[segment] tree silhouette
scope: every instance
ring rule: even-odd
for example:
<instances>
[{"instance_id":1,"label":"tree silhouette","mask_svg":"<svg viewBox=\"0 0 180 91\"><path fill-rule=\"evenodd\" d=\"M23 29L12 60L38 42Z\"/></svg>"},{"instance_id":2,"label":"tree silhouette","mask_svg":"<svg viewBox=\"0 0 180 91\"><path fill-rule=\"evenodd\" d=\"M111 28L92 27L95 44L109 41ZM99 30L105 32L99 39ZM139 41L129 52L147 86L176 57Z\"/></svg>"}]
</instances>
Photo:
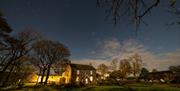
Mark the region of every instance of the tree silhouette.
<instances>
[{"instance_id":1,"label":"tree silhouette","mask_svg":"<svg viewBox=\"0 0 180 91\"><path fill-rule=\"evenodd\" d=\"M140 76L138 77L142 78L146 78L146 77L149 72L146 68L142 68L141 71Z\"/></svg>"},{"instance_id":2,"label":"tree silhouette","mask_svg":"<svg viewBox=\"0 0 180 91\"><path fill-rule=\"evenodd\" d=\"M119 70L121 74L122 78L125 78L132 73L132 68L129 60L125 59L121 59L123 60L120 60L119 66Z\"/></svg>"},{"instance_id":3,"label":"tree silhouette","mask_svg":"<svg viewBox=\"0 0 180 91\"><path fill-rule=\"evenodd\" d=\"M108 66L107 66L104 64L100 64L99 66L98 64L97 71L100 72L101 76L104 76L108 71Z\"/></svg>"},{"instance_id":4,"label":"tree silhouette","mask_svg":"<svg viewBox=\"0 0 180 91\"><path fill-rule=\"evenodd\" d=\"M113 71L117 70L117 67L118 59L116 58L111 61L111 66L110 66Z\"/></svg>"},{"instance_id":5,"label":"tree silhouette","mask_svg":"<svg viewBox=\"0 0 180 91\"><path fill-rule=\"evenodd\" d=\"M1 52L5 53L0 55L4 57L4 59L0 61L1 66L0 73L1 75L0 82L2 82L2 85L5 86L7 81L9 78L10 77L8 75L4 75L4 73L8 72L9 75L12 73L16 65L22 57L25 57L30 51L32 49L31 44L32 43L37 39L36 33L29 30L21 32L16 36L12 37L10 37L6 38L4 42L4 46L1 47Z\"/></svg>"},{"instance_id":6,"label":"tree silhouette","mask_svg":"<svg viewBox=\"0 0 180 91\"><path fill-rule=\"evenodd\" d=\"M132 73L134 76L134 77L138 77L136 76L140 73L142 64L142 60L140 55L136 54L135 54L128 59L131 61Z\"/></svg>"},{"instance_id":7,"label":"tree silhouette","mask_svg":"<svg viewBox=\"0 0 180 91\"><path fill-rule=\"evenodd\" d=\"M126 19L126 21L131 21L136 27L136 34L137 36L137 31L139 27L140 24L142 23L147 25L145 21L144 22L144 17L150 14L150 12L158 6L160 6L160 2L165 0L97 0L97 5L98 7L102 7L105 8L106 11L105 12L107 16L108 17L112 17L112 19L114 22L114 24L117 24L117 20L118 21L122 19ZM180 14L178 8L176 8L176 2L177 4L176 0L167 0L168 5L167 7L171 8L173 12L176 16L177 17L179 17Z\"/></svg>"},{"instance_id":8,"label":"tree silhouette","mask_svg":"<svg viewBox=\"0 0 180 91\"><path fill-rule=\"evenodd\" d=\"M44 40L46 39L38 41L37 42L33 44L33 50L34 56L37 62L36 62L40 69L41 75L41 83L43 83L44 76L46 75L46 78L44 84L47 84L49 75L50 75L50 70L54 63L55 64L61 62L59 61L64 61L64 59L68 59L69 55L70 57L70 52L68 48L62 44L61 43L49 40Z\"/></svg>"},{"instance_id":9,"label":"tree silhouette","mask_svg":"<svg viewBox=\"0 0 180 91\"><path fill-rule=\"evenodd\" d=\"M0 12L0 32L1 36L5 36L6 33L10 33L12 30L8 24L5 18L4 17L2 12Z\"/></svg>"}]
</instances>

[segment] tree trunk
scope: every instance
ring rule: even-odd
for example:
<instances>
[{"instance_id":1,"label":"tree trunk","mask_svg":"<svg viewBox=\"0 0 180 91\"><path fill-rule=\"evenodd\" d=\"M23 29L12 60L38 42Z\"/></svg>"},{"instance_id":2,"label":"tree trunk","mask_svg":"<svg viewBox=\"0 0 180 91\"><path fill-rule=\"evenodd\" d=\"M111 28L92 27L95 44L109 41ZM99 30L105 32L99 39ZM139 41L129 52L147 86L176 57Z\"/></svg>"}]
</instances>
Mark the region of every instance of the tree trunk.
<instances>
[{"instance_id":1,"label":"tree trunk","mask_svg":"<svg viewBox=\"0 0 180 91\"><path fill-rule=\"evenodd\" d=\"M50 72L50 70L51 66L49 64L48 66L46 77L45 84L46 86L47 84Z\"/></svg>"},{"instance_id":2,"label":"tree trunk","mask_svg":"<svg viewBox=\"0 0 180 91\"><path fill-rule=\"evenodd\" d=\"M36 80L36 85L38 85L40 76L42 71L42 68L38 68L40 69L38 75L37 82Z\"/></svg>"},{"instance_id":3,"label":"tree trunk","mask_svg":"<svg viewBox=\"0 0 180 91\"><path fill-rule=\"evenodd\" d=\"M0 83L1 81L3 85L4 81L3 83L4 75L6 74L4 74L9 66L11 65L15 56L14 52L11 57L5 65L5 68L4 66L0 72L1 78L0 79Z\"/></svg>"},{"instance_id":4,"label":"tree trunk","mask_svg":"<svg viewBox=\"0 0 180 91\"><path fill-rule=\"evenodd\" d=\"M9 73L8 74L5 79L2 83L3 88L5 86L6 86L9 80L9 78L11 74L12 70L13 72L14 66L12 66Z\"/></svg>"},{"instance_id":5,"label":"tree trunk","mask_svg":"<svg viewBox=\"0 0 180 91\"><path fill-rule=\"evenodd\" d=\"M41 81L40 84L43 84L43 80L45 75L46 68L43 68L41 77Z\"/></svg>"},{"instance_id":6,"label":"tree trunk","mask_svg":"<svg viewBox=\"0 0 180 91\"><path fill-rule=\"evenodd\" d=\"M4 68L3 66L3 68L0 72L1 75L3 76L5 72L10 65L10 63L11 65L13 61L12 57L5 66ZM4 77L0 77L2 78ZM3 79L1 79L1 80L2 80Z\"/></svg>"}]
</instances>

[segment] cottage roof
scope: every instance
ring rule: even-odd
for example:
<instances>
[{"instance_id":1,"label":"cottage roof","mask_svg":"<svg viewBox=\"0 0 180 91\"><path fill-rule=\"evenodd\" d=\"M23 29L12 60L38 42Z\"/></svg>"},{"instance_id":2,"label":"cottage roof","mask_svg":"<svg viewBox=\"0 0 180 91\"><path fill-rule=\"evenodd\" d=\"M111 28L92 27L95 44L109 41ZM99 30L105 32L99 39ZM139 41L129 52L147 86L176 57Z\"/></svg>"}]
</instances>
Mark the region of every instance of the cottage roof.
<instances>
[{"instance_id":1,"label":"cottage roof","mask_svg":"<svg viewBox=\"0 0 180 91\"><path fill-rule=\"evenodd\" d=\"M70 64L70 65L73 69L82 70L95 70L95 68L94 67L90 65L78 64Z\"/></svg>"},{"instance_id":2,"label":"cottage roof","mask_svg":"<svg viewBox=\"0 0 180 91\"><path fill-rule=\"evenodd\" d=\"M166 73L173 74L173 72L171 71L160 71L156 72L151 72L148 74L165 74Z\"/></svg>"}]
</instances>

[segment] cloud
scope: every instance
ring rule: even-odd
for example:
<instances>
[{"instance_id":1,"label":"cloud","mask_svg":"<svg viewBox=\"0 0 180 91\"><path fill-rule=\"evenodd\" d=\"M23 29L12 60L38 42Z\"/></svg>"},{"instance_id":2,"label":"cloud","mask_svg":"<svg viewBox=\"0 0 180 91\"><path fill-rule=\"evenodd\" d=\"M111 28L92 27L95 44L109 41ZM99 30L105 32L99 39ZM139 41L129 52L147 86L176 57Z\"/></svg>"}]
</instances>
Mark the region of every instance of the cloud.
<instances>
[{"instance_id":1,"label":"cloud","mask_svg":"<svg viewBox=\"0 0 180 91\"><path fill-rule=\"evenodd\" d=\"M144 45L137 41L133 39L129 39L129 40L124 41L121 46L120 50L121 50L117 56L113 56L120 59L127 58L127 57L132 55L136 53L138 53L141 57L143 61L143 66L149 69L150 71L155 68L155 69L162 70L167 70L169 66L176 65L180 65L180 50L178 49L175 51L165 53L161 53L157 54L152 52L146 47Z\"/></svg>"},{"instance_id":2,"label":"cloud","mask_svg":"<svg viewBox=\"0 0 180 91\"><path fill-rule=\"evenodd\" d=\"M116 38L111 38L111 39L99 42L99 46L101 46L100 49L100 51L96 53L99 53L100 55L99 56L103 57L101 58L105 57L106 58L115 56L120 50L121 45L120 44Z\"/></svg>"},{"instance_id":3,"label":"cloud","mask_svg":"<svg viewBox=\"0 0 180 91\"><path fill-rule=\"evenodd\" d=\"M97 59L82 59L80 60L72 60L72 63L81 64L90 64L91 63L95 68L99 65L101 64L110 65L110 64L109 60Z\"/></svg>"},{"instance_id":4,"label":"cloud","mask_svg":"<svg viewBox=\"0 0 180 91\"><path fill-rule=\"evenodd\" d=\"M131 39L124 41L121 45L121 47L119 53L115 56L118 56L118 58L126 58L130 56L136 54L134 53L143 54L145 53L146 54L150 54L147 50L147 48L146 48L141 44L135 40Z\"/></svg>"},{"instance_id":5,"label":"cloud","mask_svg":"<svg viewBox=\"0 0 180 91\"><path fill-rule=\"evenodd\" d=\"M177 50L170 52L168 52L156 54L150 53L152 54L145 54L145 55L142 54L143 57L144 55L143 59L143 60L145 64L144 66L151 70L154 68L158 69L159 70L168 70L169 66L173 66L180 65L180 52L178 48Z\"/></svg>"},{"instance_id":6,"label":"cloud","mask_svg":"<svg viewBox=\"0 0 180 91\"><path fill-rule=\"evenodd\" d=\"M160 70L167 70L169 66L176 65L180 65L180 49L178 49L174 51L170 52L162 53L157 54L152 52L145 46L139 42L133 39L129 39L122 42L119 42L119 40L115 38L112 38L107 40L99 42L99 49L101 50L94 51L92 52L96 55L95 59L89 59L75 60L71 62L75 63L88 64L91 62L93 65L93 66L97 67L98 65L104 63L102 64L110 65L111 60L115 58L117 58L120 60L128 57L136 53L138 53L141 57L143 61L143 67L146 67L150 71L155 68L155 69Z\"/></svg>"}]
</instances>

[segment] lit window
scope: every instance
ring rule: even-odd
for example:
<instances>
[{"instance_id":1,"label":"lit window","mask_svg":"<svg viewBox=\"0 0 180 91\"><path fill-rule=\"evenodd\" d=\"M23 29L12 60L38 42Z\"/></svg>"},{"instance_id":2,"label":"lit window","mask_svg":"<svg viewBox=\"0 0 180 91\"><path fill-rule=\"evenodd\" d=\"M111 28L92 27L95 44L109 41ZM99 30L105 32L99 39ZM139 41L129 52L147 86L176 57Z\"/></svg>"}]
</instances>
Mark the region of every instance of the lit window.
<instances>
[{"instance_id":1,"label":"lit window","mask_svg":"<svg viewBox=\"0 0 180 91\"><path fill-rule=\"evenodd\" d=\"M93 77L91 75L90 77L90 81L93 81Z\"/></svg>"},{"instance_id":2,"label":"lit window","mask_svg":"<svg viewBox=\"0 0 180 91\"><path fill-rule=\"evenodd\" d=\"M77 69L77 75L81 74L80 73L79 69L78 71Z\"/></svg>"},{"instance_id":3,"label":"lit window","mask_svg":"<svg viewBox=\"0 0 180 91\"><path fill-rule=\"evenodd\" d=\"M77 77L76 79L77 83L79 81L79 77Z\"/></svg>"},{"instance_id":4,"label":"lit window","mask_svg":"<svg viewBox=\"0 0 180 91\"><path fill-rule=\"evenodd\" d=\"M86 77L85 82L87 85L88 83L88 79Z\"/></svg>"},{"instance_id":5,"label":"lit window","mask_svg":"<svg viewBox=\"0 0 180 91\"><path fill-rule=\"evenodd\" d=\"M92 69L90 72L91 76L93 73Z\"/></svg>"}]
</instances>

